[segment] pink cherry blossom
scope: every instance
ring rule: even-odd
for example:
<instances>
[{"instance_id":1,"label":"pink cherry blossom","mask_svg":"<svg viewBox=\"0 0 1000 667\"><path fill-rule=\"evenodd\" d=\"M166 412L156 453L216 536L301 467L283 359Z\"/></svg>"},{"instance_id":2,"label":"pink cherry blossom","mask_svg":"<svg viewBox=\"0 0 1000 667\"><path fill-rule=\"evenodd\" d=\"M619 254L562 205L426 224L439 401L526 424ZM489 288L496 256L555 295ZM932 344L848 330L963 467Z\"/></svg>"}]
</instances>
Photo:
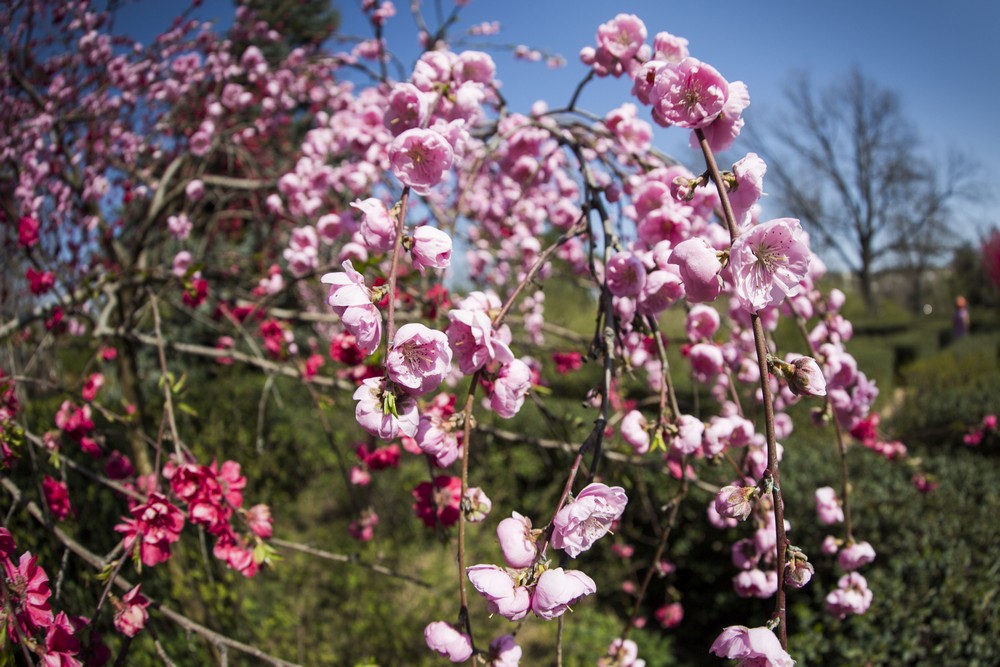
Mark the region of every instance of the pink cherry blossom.
<instances>
[{"instance_id":1,"label":"pink cherry blossom","mask_svg":"<svg viewBox=\"0 0 1000 667\"><path fill-rule=\"evenodd\" d=\"M408 323L399 328L394 337L393 344L386 357L386 368L388 376L395 384L410 394L419 395L436 389L451 369L452 350L449 346L447 336L442 332L431 329L420 323Z\"/></svg>"},{"instance_id":2,"label":"pink cherry blossom","mask_svg":"<svg viewBox=\"0 0 1000 667\"><path fill-rule=\"evenodd\" d=\"M763 160L755 153L751 152L734 164L732 170L736 185L729 191L728 196L737 225L742 227L748 225L750 221L750 211L760 198L763 191L763 180L767 167Z\"/></svg>"},{"instance_id":3,"label":"pink cherry blossom","mask_svg":"<svg viewBox=\"0 0 1000 667\"><path fill-rule=\"evenodd\" d=\"M622 297L622 296L633 297L637 296L645 283L646 271L641 260L632 253L628 252L619 252L609 260L606 269L606 277L608 288L612 295Z\"/></svg>"},{"instance_id":4,"label":"pink cherry blossom","mask_svg":"<svg viewBox=\"0 0 1000 667\"><path fill-rule=\"evenodd\" d=\"M382 200L375 198L354 201L351 206L361 211L361 235L369 249L376 252L387 252L392 250L395 242L397 223Z\"/></svg>"},{"instance_id":5,"label":"pink cherry blossom","mask_svg":"<svg viewBox=\"0 0 1000 667\"><path fill-rule=\"evenodd\" d=\"M815 490L815 499L818 516L820 522L827 525L843 522L844 518L843 511L837 498L835 490L831 487L822 487Z\"/></svg>"},{"instance_id":6,"label":"pink cherry blossom","mask_svg":"<svg viewBox=\"0 0 1000 667\"><path fill-rule=\"evenodd\" d=\"M544 571L538 579L531 601L531 608L535 615L545 620L551 620L562 615L573 604L581 598L596 592L596 584L591 578L582 572L557 568Z\"/></svg>"},{"instance_id":7,"label":"pink cherry blossom","mask_svg":"<svg viewBox=\"0 0 1000 667\"><path fill-rule=\"evenodd\" d=\"M717 493L715 501L715 509L721 517L734 518L740 521L745 520L751 513L758 494L756 487L750 486L725 486Z\"/></svg>"},{"instance_id":8,"label":"pink cherry blossom","mask_svg":"<svg viewBox=\"0 0 1000 667\"><path fill-rule=\"evenodd\" d=\"M520 409L527 393L532 387L532 373L530 367L519 359L514 359L502 366L493 385L493 392L490 402L490 407L499 415L504 418L512 418Z\"/></svg>"},{"instance_id":9,"label":"pink cherry blossom","mask_svg":"<svg viewBox=\"0 0 1000 667\"><path fill-rule=\"evenodd\" d=\"M454 157L452 146L437 131L415 128L407 130L396 137L389 149L389 159L394 174L403 184L410 187L415 193L426 195L443 180L445 174L451 167Z\"/></svg>"},{"instance_id":10,"label":"pink cherry blossom","mask_svg":"<svg viewBox=\"0 0 1000 667\"><path fill-rule=\"evenodd\" d=\"M615 58L622 60L630 59L638 52L646 39L647 33L644 23L635 15L622 13L617 15L614 19L600 25L597 32L597 42L599 47Z\"/></svg>"},{"instance_id":11,"label":"pink cherry blossom","mask_svg":"<svg viewBox=\"0 0 1000 667\"><path fill-rule=\"evenodd\" d=\"M18 241L21 246L25 248L30 248L37 244L39 240L40 223L36 218L29 216L22 216L18 222Z\"/></svg>"},{"instance_id":12,"label":"pink cherry blossom","mask_svg":"<svg viewBox=\"0 0 1000 667\"><path fill-rule=\"evenodd\" d=\"M354 400L358 401L355 413L356 420L362 428L372 435L386 441L392 440L402 434L412 437L416 434L419 418L416 401L411 396L397 396L387 388L384 378L368 378L362 382L353 395Z\"/></svg>"},{"instance_id":13,"label":"pink cherry blossom","mask_svg":"<svg viewBox=\"0 0 1000 667\"><path fill-rule=\"evenodd\" d=\"M637 410L632 410L623 417L620 426L620 430L622 437L632 448L635 454L642 455L649 451L650 443L650 437L647 427L647 422L642 413Z\"/></svg>"},{"instance_id":14,"label":"pink cherry blossom","mask_svg":"<svg viewBox=\"0 0 1000 667\"><path fill-rule=\"evenodd\" d=\"M321 283L331 285L327 302L341 318L344 325L355 338L358 346L366 355L372 354L378 347L381 341L382 331L381 314L372 302L372 292L365 284L363 276L355 271L351 262L348 260L343 263L344 272L328 273L322 276Z\"/></svg>"},{"instance_id":15,"label":"pink cherry blossom","mask_svg":"<svg viewBox=\"0 0 1000 667\"><path fill-rule=\"evenodd\" d=\"M435 414L423 413L420 417L417 432L414 437L419 451L429 456L437 467L447 467L457 460L460 454L459 434L453 429L453 425L447 419Z\"/></svg>"},{"instance_id":16,"label":"pink cherry blossom","mask_svg":"<svg viewBox=\"0 0 1000 667\"><path fill-rule=\"evenodd\" d=\"M512 621L520 620L526 616L531 606L531 596L527 588L523 586L517 586L511 575L504 569L494 565L477 565L466 568L467 575L474 588L487 600L487 607L490 614L498 614Z\"/></svg>"},{"instance_id":17,"label":"pink cherry blossom","mask_svg":"<svg viewBox=\"0 0 1000 667\"><path fill-rule=\"evenodd\" d=\"M676 36L664 31L656 34L653 41L654 59L670 63L678 63L689 56L688 45L689 41L685 38Z\"/></svg>"},{"instance_id":18,"label":"pink cherry blossom","mask_svg":"<svg viewBox=\"0 0 1000 667\"><path fill-rule=\"evenodd\" d=\"M750 105L750 97L746 84L740 80L728 84L728 96L722 111L716 119L702 129L711 150L717 154L730 148L734 141L739 135L745 123L741 113ZM696 134L692 131L690 143L693 148L697 148L699 144Z\"/></svg>"},{"instance_id":19,"label":"pink cherry blossom","mask_svg":"<svg viewBox=\"0 0 1000 667\"><path fill-rule=\"evenodd\" d=\"M435 621L426 626L424 632L425 642L430 649L443 655L453 662L466 662L472 655L472 645L469 636L460 632L450 625L442 621Z\"/></svg>"},{"instance_id":20,"label":"pink cherry blossom","mask_svg":"<svg viewBox=\"0 0 1000 667\"><path fill-rule=\"evenodd\" d=\"M461 489L461 478L447 475L438 475L430 482L422 482L413 490L412 494L416 501L413 506L414 511L427 528L433 528L439 525L446 527L453 525L458 522L461 515L460 507L462 498Z\"/></svg>"},{"instance_id":21,"label":"pink cherry blossom","mask_svg":"<svg viewBox=\"0 0 1000 667\"><path fill-rule=\"evenodd\" d=\"M730 267L735 285L735 291L741 305L745 311L752 313L781 303L786 296L795 296L801 289L801 282L807 277L811 255L798 220L789 218L780 218L751 227L736 238L733 244L730 255Z\"/></svg>"},{"instance_id":22,"label":"pink cherry blossom","mask_svg":"<svg viewBox=\"0 0 1000 667\"><path fill-rule=\"evenodd\" d=\"M875 560L876 554L871 544L866 541L851 544L840 551L838 558L838 564L843 571L853 571Z\"/></svg>"},{"instance_id":23,"label":"pink cherry blossom","mask_svg":"<svg viewBox=\"0 0 1000 667\"><path fill-rule=\"evenodd\" d=\"M531 520L513 511L512 516L499 522L496 530L499 544L505 560L513 568L525 568L531 566L537 555L535 537L532 533Z\"/></svg>"},{"instance_id":24,"label":"pink cherry blossom","mask_svg":"<svg viewBox=\"0 0 1000 667\"><path fill-rule=\"evenodd\" d=\"M384 116L385 127L396 137L405 131L420 127L427 118L429 106L428 97L414 85L405 82L395 84L387 97L388 107Z\"/></svg>"},{"instance_id":25,"label":"pink cherry blossom","mask_svg":"<svg viewBox=\"0 0 1000 667\"><path fill-rule=\"evenodd\" d=\"M724 363L722 351L717 345L709 343L697 343L690 348L689 355L693 374L696 380L703 383L713 382L717 375L723 371Z\"/></svg>"},{"instance_id":26,"label":"pink cherry blossom","mask_svg":"<svg viewBox=\"0 0 1000 667\"><path fill-rule=\"evenodd\" d=\"M413 230L411 254L414 266L422 272L427 268L445 269L451 265L452 241L450 236L442 230L427 225L423 225Z\"/></svg>"},{"instance_id":27,"label":"pink cherry blossom","mask_svg":"<svg viewBox=\"0 0 1000 667\"><path fill-rule=\"evenodd\" d=\"M793 394L803 396L826 396L826 381L822 371L814 358L802 356L795 359L792 363L793 371L791 375L787 376L788 388Z\"/></svg>"},{"instance_id":28,"label":"pink cherry blossom","mask_svg":"<svg viewBox=\"0 0 1000 667\"><path fill-rule=\"evenodd\" d=\"M522 648L515 643L515 639L513 635L507 634L496 638L490 644L487 656L487 663L486 667L519 667L522 654Z\"/></svg>"},{"instance_id":29,"label":"pink cherry blossom","mask_svg":"<svg viewBox=\"0 0 1000 667\"><path fill-rule=\"evenodd\" d=\"M502 363L508 363L513 360L513 355L506 343L497 336L489 316L482 310L468 310L460 309L449 311L448 316L451 322L446 330L447 336L460 370L464 374L471 374L492 360Z\"/></svg>"},{"instance_id":30,"label":"pink cherry blossom","mask_svg":"<svg viewBox=\"0 0 1000 667\"><path fill-rule=\"evenodd\" d=\"M700 340L711 340L719 329L721 321L718 311L711 307L699 304L692 307L688 313L686 323L686 330L688 338L691 342L696 342Z\"/></svg>"},{"instance_id":31,"label":"pink cherry blossom","mask_svg":"<svg viewBox=\"0 0 1000 667\"><path fill-rule=\"evenodd\" d=\"M669 445L670 451L680 455L688 455L693 454L700 448L705 428L703 422L699 419L691 415L683 414L676 421L677 432L671 439Z\"/></svg>"},{"instance_id":32,"label":"pink cherry blossom","mask_svg":"<svg viewBox=\"0 0 1000 667\"><path fill-rule=\"evenodd\" d=\"M637 300L636 309L640 314L653 317L657 316L684 295L685 289L676 267L670 265L667 269L650 271L647 276Z\"/></svg>"},{"instance_id":33,"label":"pink cherry blossom","mask_svg":"<svg viewBox=\"0 0 1000 667\"><path fill-rule=\"evenodd\" d=\"M713 67L689 56L677 64L668 64L657 72L650 98L653 105L654 118L658 123L692 129L701 128L713 122L722 111L728 98L729 84Z\"/></svg>"},{"instance_id":34,"label":"pink cherry blossom","mask_svg":"<svg viewBox=\"0 0 1000 667\"><path fill-rule=\"evenodd\" d=\"M628 499L622 487L609 487L601 483L592 483L583 489L572 502L567 503L554 517L551 543L554 548L562 549L574 558L591 547L595 542L609 532L612 524L620 518L627 504Z\"/></svg>"},{"instance_id":35,"label":"pink cherry blossom","mask_svg":"<svg viewBox=\"0 0 1000 667\"><path fill-rule=\"evenodd\" d=\"M41 664L45 667L81 667L83 663L75 659L81 647L79 639L74 636L75 629L65 612L60 612L45 632L45 651Z\"/></svg>"},{"instance_id":36,"label":"pink cherry blossom","mask_svg":"<svg viewBox=\"0 0 1000 667\"><path fill-rule=\"evenodd\" d=\"M672 251L668 260L670 264L676 264L679 268L688 301L692 303L713 301L718 297L722 287L722 281L719 275L722 268L717 252L703 238L697 237L680 243Z\"/></svg>"},{"instance_id":37,"label":"pink cherry blossom","mask_svg":"<svg viewBox=\"0 0 1000 667\"><path fill-rule=\"evenodd\" d=\"M831 614L842 619L849 615L855 614L860 615L866 612L870 606L873 599L873 593L868 587L866 579L857 572L850 572L839 579L838 588L828 594L825 600L826 605Z\"/></svg>"},{"instance_id":38,"label":"pink cherry blossom","mask_svg":"<svg viewBox=\"0 0 1000 667\"><path fill-rule=\"evenodd\" d=\"M791 667L795 664L791 657L782 647L780 642L771 630L765 627L751 628L744 626L731 626L724 629L713 643L709 651L719 657L739 660L740 667Z\"/></svg>"}]
</instances>

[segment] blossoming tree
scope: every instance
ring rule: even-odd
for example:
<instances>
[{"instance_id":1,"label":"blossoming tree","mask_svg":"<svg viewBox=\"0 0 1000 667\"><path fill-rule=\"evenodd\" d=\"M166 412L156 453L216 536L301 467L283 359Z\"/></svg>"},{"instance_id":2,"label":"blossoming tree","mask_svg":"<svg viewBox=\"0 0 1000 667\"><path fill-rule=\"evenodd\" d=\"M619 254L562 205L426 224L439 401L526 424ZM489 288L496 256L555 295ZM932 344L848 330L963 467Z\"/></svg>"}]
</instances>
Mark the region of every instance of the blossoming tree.
<instances>
[{"instance_id":1,"label":"blossoming tree","mask_svg":"<svg viewBox=\"0 0 1000 667\"><path fill-rule=\"evenodd\" d=\"M19 548L23 523L1 531L4 647L32 664L98 664L112 655L96 630L114 624L118 662L153 616L205 637L221 662L234 650L280 666L291 661L223 634L147 594L138 582L163 569L184 580L174 552L179 541L199 539L220 563L246 577L265 576L279 549L325 555L286 538L237 461L204 454L187 422L183 367L201 360L303 382L316 402L316 420L300 429L327 429L324 399L359 440L355 465L339 453L345 489L361 489L378 473L406 464L427 472L411 494L415 516L449 545L438 568L456 568L451 616L425 619L425 646L455 663L518 665L521 621L564 623L568 612L598 591L587 553L605 537L638 520L636 470L653 470L672 501L654 513L658 539L634 587L634 602L600 665L643 665L632 633L650 615L669 628L683 621L681 601L647 611L646 598L654 579L670 572L670 539L681 503L703 503L715 528L752 525L733 547L735 594L775 600L772 615L723 628L705 652L751 664L789 665L787 596L809 583L813 570L804 548L790 542L784 504L814 501L783 496L779 469L795 403L806 400L843 458L849 432L873 449L887 448L869 412L877 391L847 350L852 325L840 315L844 294L819 288L824 269L796 219L758 220L766 166L753 152L722 170L714 155L738 143L750 91L688 53L687 41L622 13L596 28L596 43L582 49L583 78L565 106L510 110L500 90L494 59L482 50L451 50L445 29L460 20L461 1L403 78L390 78L382 26L396 14L391 2L362 2L375 36L336 53L306 46L269 59L262 47L283 40L276 30L241 8L228 35L183 17L148 46L114 33L112 18L85 1L9 3L2 24L3 61L0 148L6 262L2 424L3 486L32 528L102 575L89 607L55 611L49 573L60 566ZM577 373L584 359L601 368L587 398L590 426L548 474L556 490L546 502L498 507L478 447L538 447L539 439L502 428L530 406L547 414L546 373ZM853 535L847 477L839 490L820 488L815 497L820 522L844 525L822 548L846 573L826 601L835 616L864 613L873 596L858 569L875 559L874 548ZM594 323L591 335L574 334L546 316L546 287L562 279L584 284ZM577 107L579 92L595 77L619 78L623 104L601 118ZM704 163L693 172L652 147L653 124L689 135ZM71 526L95 496L121 517L100 535L82 534ZM85 373L47 375L35 359L71 347L86 356ZM348 532L363 543L382 531L376 507L358 507ZM778 349L774 332L780 320L793 321L803 334L794 347ZM677 397L677 372L713 401L691 406ZM485 611L512 623L499 635L476 623ZM476 535L500 542L493 554L469 554ZM59 398L57 411L25 409L43 396ZM682 334L665 335L667 321L681 322ZM613 549L627 557L633 547L616 540Z\"/></svg>"}]
</instances>

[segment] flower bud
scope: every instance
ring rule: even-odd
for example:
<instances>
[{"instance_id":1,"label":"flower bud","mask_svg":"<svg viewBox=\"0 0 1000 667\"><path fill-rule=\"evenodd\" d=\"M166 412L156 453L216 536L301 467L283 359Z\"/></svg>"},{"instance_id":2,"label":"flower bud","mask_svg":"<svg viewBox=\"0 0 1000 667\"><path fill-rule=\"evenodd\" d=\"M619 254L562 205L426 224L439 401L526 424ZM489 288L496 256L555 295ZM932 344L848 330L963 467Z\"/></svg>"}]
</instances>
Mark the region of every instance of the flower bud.
<instances>
[{"instance_id":1,"label":"flower bud","mask_svg":"<svg viewBox=\"0 0 1000 667\"><path fill-rule=\"evenodd\" d=\"M726 486L719 491L715 500L715 508L720 516L744 521L752 511L754 502L759 494L758 489L752 486L748 487Z\"/></svg>"},{"instance_id":2,"label":"flower bud","mask_svg":"<svg viewBox=\"0 0 1000 667\"><path fill-rule=\"evenodd\" d=\"M785 583L790 587L795 588L801 588L808 584L814 573L814 567L809 563L804 554L798 552L791 555L791 557L786 563L784 574Z\"/></svg>"},{"instance_id":3,"label":"flower bud","mask_svg":"<svg viewBox=\"0 0 1000 667\"><path fill-rule=\"evenodd\" d=\"M787 375L788 388L796 395L815 396L826 396L826 383L825 378L816 360L810 357L799 357L792 362L792 372Z\"/></svg>"}]
</instances>

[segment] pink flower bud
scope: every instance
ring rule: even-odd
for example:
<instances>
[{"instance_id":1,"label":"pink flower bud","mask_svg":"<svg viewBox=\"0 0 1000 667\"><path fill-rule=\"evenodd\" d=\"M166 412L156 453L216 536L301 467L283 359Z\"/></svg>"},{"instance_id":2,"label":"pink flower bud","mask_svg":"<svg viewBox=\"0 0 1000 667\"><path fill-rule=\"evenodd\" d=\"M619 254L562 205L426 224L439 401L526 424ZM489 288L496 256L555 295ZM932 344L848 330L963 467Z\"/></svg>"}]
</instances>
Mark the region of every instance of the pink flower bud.
<instances>
[{"instance_id":1,"label":"pink flower bud","mask_svg":"<svg viewBox=\"0 0 1000 667\"><path fill-rule=\"evenodd\" d=\"M436 621L427 625L424 632L425 642L430 649L443 655L453 662L466 662L472 655L472 647L471 640L468 635L461 633L452 626L442 621Z\"/></svg>"},{"instance_id":2,"label":"pink flower bud","mask_svg":"<svg viewBox=\"0 0 1000 667\"><path fill-rule=\"evenodd\" d=\"M531 520L514 511L511 517L503 520L497 526L497 535L502 553L506 562L513 568L525 568L531 566L537 554L534 537L531 533Z\"/></svg>"},{"instance_id":3,"label":"pink flower bud","mask_svg":"<svg viewBox=\"0 0 1000 667\"><path fill-rule=\"evenodd\" d=\"M452 246L452 239L448 234L434 227L424 225L415 229L412 238L413 242L411 253L414 266L422 272L427 267L442 269L448 268L451 262Z\"/></svg>"},{"instance_id":4,"label":"pink flower bud","mask_svg":"<svg viewBox=\"0 0 1000 667\"><path fill-rule=\"evenodd\" d=\"M715 509L721 517L734 518L741 521L746 519L753 510L754 503L759 494L757 487L753 486L726 486L719 491L715 500Z\"/></svg>"},{"instance_id":5,"label":"pink flower bud","mask_svg":"<svg viewBox=\"0 0 1000 667\"><path fill-rule=\"evenodd\" d=\"M791 362L794 369L792 374L787 377L788 387L794 394L808 396L826 396L826 383L825 378L816 360L810 357L800 357Z\"/></svg>"},{"instance_id":6,"label":"pink flower bud","mask_svg":"<svg viewBox=\"0 0 1000 667\"><path fill-rule=\"evenodd\" d=\"M842 549L838 556L838 563L841 568L846 571L853 571L875 560L876 554L871 544L866 541L854 543Z\"/></svg>"}]
</instances>

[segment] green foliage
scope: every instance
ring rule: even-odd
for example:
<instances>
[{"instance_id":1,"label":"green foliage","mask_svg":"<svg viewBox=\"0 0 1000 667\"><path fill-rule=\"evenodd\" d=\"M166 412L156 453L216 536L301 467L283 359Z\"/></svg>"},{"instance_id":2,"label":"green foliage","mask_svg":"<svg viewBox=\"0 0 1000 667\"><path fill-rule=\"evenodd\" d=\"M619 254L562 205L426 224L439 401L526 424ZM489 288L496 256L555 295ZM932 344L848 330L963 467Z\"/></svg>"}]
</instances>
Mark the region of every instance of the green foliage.
<instances>
[{"instance_id":1,"label":"green foliage","mask_svg":"<svg viewBox=\"0 0 1000 667\"><path fill-rule=\"evenodd\" d=\"M907 438L928 444L961 443L961 435L970 428L977 425L985 414L998 412L1000 407L1000 338L995 335L973 335L959 341L939 354L920 359L903 370L903 377L906 388L906 400L893 418L893 429Z\"/></svg>"}]
</instances>

